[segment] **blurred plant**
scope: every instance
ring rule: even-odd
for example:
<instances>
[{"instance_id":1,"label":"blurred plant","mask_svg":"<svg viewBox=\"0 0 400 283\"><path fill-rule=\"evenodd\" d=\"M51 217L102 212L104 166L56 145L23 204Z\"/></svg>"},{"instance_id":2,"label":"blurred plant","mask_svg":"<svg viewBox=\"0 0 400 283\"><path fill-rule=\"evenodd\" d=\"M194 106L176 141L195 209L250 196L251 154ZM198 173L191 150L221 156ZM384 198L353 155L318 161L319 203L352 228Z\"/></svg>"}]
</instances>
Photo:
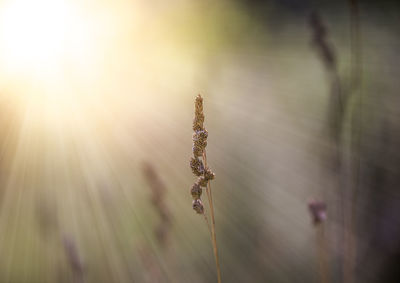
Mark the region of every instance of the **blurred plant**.
<instances>
[{"instance_id":1,"label":"blurred plant","mask_svg":"<svg viewBox=\"0 0 400 283\"><path fill-rule=\"evenodd\" d=\"M40 194L35 204L35 214L36 218L39 228L40 233L44 240L49 240L50 236L58 232L59 226L57 211L57 207L54 201L52 201L44 194Z\"/></svg>"},{"instance_id":2,"label":"blurred plant","mask_svg":"<svg viewBox=\"0 0 400 283\"><path fill-rule=\"evenodd\" d=\"M78 283L82 283L86 282L85 277L85 270L83 261L78 252L78 249L75 242L71 237L64 235L62 242L64 249L65 254L67 258L68 262L69 265L73 274L74 281L72 282Z\"/></svg>"},{"instance_id":3,"label":"blurred plant","mask_svg":"<svg viewBox=\"0 0 400 283\"><path fill-rule=\"evenodd\" d=\"M154 166L149 162L143 162L142 167L142 173L151 191L151 197L150 199L152 204L159 216L161 221L154 229L154 235L160 247L166 252L167 245L172 221L170 212L165 202L165 196L167 192L167 188ZM163 274L161 267L149 244L143 244L138 251L141 262L146 272L146 276L141 279L147 282L162 282Z\"/></svg>"},{"instance_id":4,"label":"blurred plant","mask_svg":"<svg viewBox=\"0 0 400 283\"><path fill-rule=\"evenodd\" d=\"M336 185L339 196L341 209L340 221L345 228L345 205L346 201L345 192L346 183L343 170L343 158L344 146L342 140L345 116L345 110L349 100L345 98L339 75L337 68L337 57L333 46L328 40L328 31L321 17L318 12L314 11L309 18L309 22L312 34L312 42L319 54L321 60L324 65L331 86L328 106L327 127L329 132L328 136L328 142L332 142L332 149L331 153L327 159L328 168L337 173L338 178ZM326 204L322 202L313 201L308 204L313 221L316 226L325 220L326 214ZM325 254L321 252L326 244L325 243L323 228L322 226L317 233L319 254L320 269L321 279L326 278L324 263ZM344 229L340 237L346 238L346 233ZM343 248L343 254L347 253L343 245Z\"/></svg>"},{"instance_id":5,"label":"blurred plant","mask_svg":"<svg viewBox=\"0 0 400 283\"><path fill-rule=\"evenodd\" d=\"M168 236L171 225L171 216L168 208L165 202L165 195L167 191L166 187L153 165L147 162L144 162L142 167L142 171L145 178L151 190L151 201L153 205L157 211L160 217L161 221L154 231L155 236L158 242L163 249L168 241Z\"/></svg>"},{"instance_id":6,"label":"blurred plant","mask_svg":"<svg viewBox=\"0 0 400 283\"><path fill-rule=\"evenodd\" d=\"M327 208L326 203L321 201L317 201L313 200L308 203L308 207L313 221L313 224L316 226L321 223L325 221L327 217Z\"/></svg>"},{"instance_id":7,"label":"blurred plant","mask_svg":"<svg viewBox=\"0 0 400 283\"><path fill-rule=\"evenodd\" d=\"M320 278L321 282L326 283L330 282L329 278L330 278L328 266L327 261L328 263L327 252L327 247L324 230L324 223L327 218L327 206L325 202L321 201L312 200L308 204L310 215L312 219L313 224L316 228L317 240L318 257Z\"/></svg>"},{"instance_id":8,"label":"blurred plant","mask_svg":"<svg viewBox=\"0 0 400 283\"><path fill-rule=\"evenodd\" d=\"M347 251L344 263L344 282L350 283L354 282L354 276L357 254L357 244L356 239L357 229L357 216L356 214L360 183L361 161L361 151L362 145L361 143L363 131L363 106L362 83L362 56L361 33L360 16L358 0L349 0L348 3L350 11L350 42L351 54L350 67L351 71L350 84L350 89L352 96L356 96L357 100L354 104L351 115L351 134L352 174L351 201L349 204L348 212L349 216L346 224L347 228L346 243Z\"/></svg>"},{"instance_id":9,"label":"blurred plant","mask_svg":"<svg viewBox=\"0 0 400 283\"><path fill-rule=\"evenodd\" d=\"M318 53L321 60L324 65L330 81L331 87L331 92L328 113L328 120L330 135L335 142L336 150L340 154L339 148L340 138L342 131L346 101L345 99L337 69L337 58L333 44L328 41L328 31L319 13L315 11L310 14L309 23L312 34L312 43ZM340 163L337 159L334 163L335 167L340 167Z\"/></svg>"},{"instance_id":10,"label":"blurred plant","mask_svg":"<svg viewBox=\"0 0 400 283\"><path fill-rule=\"evenodd\" d=\"M357 0L349 0L350 14L350 45L351 49L350 72L350 81L349 88L343 91L337 69L337 65L336 58L333 47L327 40L327 30L318 13L313 12L310 17L310 26L313 33L313 43L319 52L322 60L330 77L331 83L331 93L328 113L328 121L330 133L330 137L334 143L334 151L332 159L334 165L333 169L338 173L339 179L338 185L342 209L343 235L344 241L343 278L344 282L353 282L353 276L355 263L356 247L355 237L356 229L356 210L358 194L358 189L360 181L361 152L362 116L362 101L361 88L362 66L359 9ZM345 131L344 122L347 114L351 120L351 125L349 134L351 137L351 146L347 147L342 140ZM346 151L350 154L352 158L347 158L343 155ZM358 98L358 103L349 103L357 98ZM349 195L350 201L345 201ZM354 94L358 91L358 97ZM345 169L350 172L344 172Z\"/></svg>"},{"instance_id":11,"label":"blurred plant","mask_svg":"<svg viewBox=\"0 0 400 283\"><path fill-rule=\"evenodd\" d=\"M312 42L317 49L320 54L321 59L325 65L328 70L335 71L336 69L336 55L333 46L328 42L327 38L328 32L326 27L322 21L320 15L315 11L310 14L309 24L312 30L313 34Z\"/></svg>"},{"instance_id":12,"label":"blurred plant","mask_svg":"<svg viewBox=\"0 0 400 283\"><path fill-rule=\"evenodd\" d=\"M143 268L147 271L143 273L143 274L147 275L145 276L144 277L140 279L145 282L163 282L163 275L161 267L160 269L160 264L158 263L157 258L149 247L145 245L146 246L140 247L138 248L138 252Z\"/></svg>"},{"instance_id":13,"label":"blurred plant","mask_svg":"<svg viewBox=\"0 0 400 283\"><path fill-rule=\"evenodd\" d=\"M221 276L218 253L215 226L215 222L214 209L210 181L214 179L215 175L207 165L206 149L208 133L204 126L203 99L199 94L195 100L195 116L193 122L193 128L194 132L192 138L193 142L192 153L193 151L193 156L190 161L190 166L194 175L198 176L198 180L194 184L191 189L191 194L194 199L192 205L193 209L199 214L203 215L210 231L216 264L218 282L221 283ZM208 220L204 206L201 200L202 191L202 187L205 187L207 197L210 209L211 219L211 226ZM202 160L198 159L201 155Z\"/></svg>"}]
</instances>

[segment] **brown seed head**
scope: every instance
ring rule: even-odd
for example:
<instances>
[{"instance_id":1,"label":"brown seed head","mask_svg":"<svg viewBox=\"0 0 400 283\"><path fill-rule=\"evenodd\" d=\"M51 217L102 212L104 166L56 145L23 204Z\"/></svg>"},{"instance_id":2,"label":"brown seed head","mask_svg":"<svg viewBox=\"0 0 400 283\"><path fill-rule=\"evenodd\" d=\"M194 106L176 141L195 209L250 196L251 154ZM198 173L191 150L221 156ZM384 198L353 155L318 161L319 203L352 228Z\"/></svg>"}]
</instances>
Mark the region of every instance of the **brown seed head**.
<instances>
[{"instance_id":1,"label":"brown seed head","mask_svg":"<svg viewBox=\"0 0 400 283\"><path fill-rule=\"evenodd\" d=\"M203 142L207 140L208 134L207 130L204 129L202 130L195 131L192 137L194 143L195 142L201 141Z\"/></svg>"},{"instance_id":2,"label":"brown seed head","mask_svg":"<svg viewBox=\"0 0 400 283\"><path fill-rule=\"evenodd\" d=\"M208 168L205 170L204 177L207 181L212 180L215 178L215 174L212 172L210 168Z\"/></svg>"},{"instance_id":3,"label":"brown seed head","mask_svg":"<svg viewBox=\"0 0 400 283\"><path fill-rule=\"evenodd\" d=\"M191 190L191 194L194 200L199 199L200 199L202 193L202 189L200 185L197 183L196 183L192 186Z\"/></svg>"},{"instance_id":4,"label":"brown seed head","mask_svg":"<svg viewBox=\"0 0 400 283\"><path fill-rule=\"evenodd\" d=\"M192 149L193 154L195 157L199 157L202 156L203 152L203 149L199 147L195 146L193 146Z\"/></svg>"},{"instance_id":5,"label":"brown seed head","mask_svg":"<svg viewBox=\"0 0 400 283\"><path fill-rule=\"evenodd\" d=\"M207 141L208 133L205 129L203 130L195 131L195 132L192 137L193 143L193 148L192 148L194 156L202 156L203 152L207 145Z\"/></svg>"},{"instance_id":6,"label":"brown seed head","mask_svg":"<svg viewBox=\"0 0 400 283\"><path fill-rule=\"evenodd\" d=\"M193 122L193 130L196 131L203 130L204 117L203 110L203 98L199 95L198 95L195 100L195 116Z\"/></svg>"},{"instance_id":7,"label":"brown seed head","mask_svg":"<svg viewBox=\"0 0 400 283\"><path fill-rule=\"evenodd\" d=\"M190 166L194 175L199 176L203 175L204 173L204 166L201 160L196 157L191 157L190 164Z\"/></svg>"},{"instance_id":8,"label":"brown seed head","mask_svg":"<svg viewBox=\"0 0 400 283\"><path fill-rule=\"evenodd\" d=\"M207 145L207 141L208 133L205 129L203 130L195 131L195 134L194 132L192 137L193 143L193 145L202 149L203 151Z\"/></svg>"},{"instance_id":9,"label":"brown seed head","mask_svg":"<svg viewBox=\"0 0 400 283\"><path fill-rule=\"evenodd\" d=\"M208 180L207 179L206 180L204 176L200 176L197 181L197 184L199 184L199 186L203 187L207 187Z\"/></svg>"},{"instance_id":10,"label":"brown seed head","mask_svg":"<svg viewBox=\"0 0 400 283\"><path fill-rule=\"evenodd\" d=\"M197 199L193 201L192 206L195 211L199 214L204 214L204 207L201 200L199 199Z\"/></svg>"}]
</instances>

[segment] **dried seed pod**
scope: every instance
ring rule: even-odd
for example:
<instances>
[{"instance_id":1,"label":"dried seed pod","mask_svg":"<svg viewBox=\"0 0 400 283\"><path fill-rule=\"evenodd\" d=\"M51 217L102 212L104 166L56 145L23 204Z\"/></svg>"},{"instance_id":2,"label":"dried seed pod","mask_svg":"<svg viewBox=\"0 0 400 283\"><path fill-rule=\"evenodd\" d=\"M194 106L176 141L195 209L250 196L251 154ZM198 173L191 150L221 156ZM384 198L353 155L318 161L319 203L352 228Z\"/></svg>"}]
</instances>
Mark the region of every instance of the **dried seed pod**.
<instances>
[{"instance_id":1,"label":"dried seed pod","mask_svg":"<svg viewBox=\"0 0 400 283\"><path fill-rule=\"evenodd\" d=\"M204 214L204 207L201 200L199 199L197 199L193 201L192 206L195 211L199 214Z\"/></svg>"},{"instance_id":2,"label":"dried seed pod","mask_svg":"<svg viewBox=\"0 0 400 283\"><path fill-rule=\"evenodd\" d=\"M201 154L206 147L207 145L207 140L208 134L206 130L201 130L195 132L192 137L193 143L193 148L196 148L196 152L201 152Z\"/></svg>"},{"instance_id":3,"label":"dried seed pod","mask_svg":"<svg viewBox=\"0 0 400 283\"><path fill-rule=\"evenodd\" d=\"M213 180L215 178L215 174L210 170L212 169L207 168L204 173L204 176L205 180L210 181L208 180Z\"/></svg>"},{"instance_id":4,"label":"dried seed pod","mask_svg":"<svg viewBox=\"0 0 400 283\"><path fill-rule=\"evenodd\" d=\"M199 130L194 132L192 138L192 139L195 144L197 143L202 144L206 142L208 137L208 133L207 130L203 129L204 130Z\"/></svg>"},{"instance_id":5,"label":"dried seed pod","mask_svg":"<svg viewBox=\"0 0 400 283\"><path fill-rule=\"evenodd\" d=\"M192 186L191 190L191 194L194 200L199 199L200 199L202 193L202 189L198 183L196 183Z\"/></svg>"},{"instance_id":6,"label":"dried seed pod","mask_svg":"<svg viewBox=\"0 0 400 283\"><path fill-rule=\"evenodd\" d=\"M208 131L205 129L197 131L196 130L195 135L196 135L198 139L205 140L208 138Z\"/></svg>"},{"instance_id":7,"label":"dried seed pod","mask_svg":"<svg viewBox=\"0 0 400 283\"><path fill-rule=\"evenodd\" d=\"M201 96L199 95L198 95L195 100L195 117L193 121L193 129L194 131L198 131L203 129L204 118L203 109L203 100Z\"/></svg>"},{"instance_id":8,"label":"dried seed pod","mask_svg":"<svg viewBox=\"0 0 400 283\"><path fill-rule=\"evenodd\" d=\"M200 94L198 94L195 99L195 111L196 115L198 113L203 113L203 99Z\"/></svg>"},{"instance_id":9,"label":"dried seed pod","mask_svg":"<svg viewBox=\"0 0 400 283\"><path fill-rule=\"evenodd\" d=\"M195 157L199 157L202 156L203 152L203 149L196 146L193 146L192 149L193 154Z\"/></svg>"},{"instance_id":10,"label":"dried seed pod","mask_svg":"<svg viewBox=\"0 0 400 283\"><path fill-rule=\"evenodd\" d=\"M204 174L204 166L201 160L196 157L194 158L192 157L190 161L190 166L194 175L200 176Z\"/></svg>"},{"instance_id":11,"label":"dried seed pod","mask_svg":"<svg viewBox=\"0 0 400 283\"><path fill-rule=\"evenodd\" d=\"M203 129L204 117L204 115L202 114L200 115L195 117L193 121L193 129L194 131L198 131Z\"/></svg>"},{"instance_id":12,"label":"dried seed pod","mask_svg":"<svg viewBox=\"0 0 400 283\"><path fill-rule=\"evenodd\" d=\"M200 176L197 181L197 184L199 184L199 186L203 187L207 187L208 180L207 179L206 180L204 176Z\"/></svg>"}]
</instances>

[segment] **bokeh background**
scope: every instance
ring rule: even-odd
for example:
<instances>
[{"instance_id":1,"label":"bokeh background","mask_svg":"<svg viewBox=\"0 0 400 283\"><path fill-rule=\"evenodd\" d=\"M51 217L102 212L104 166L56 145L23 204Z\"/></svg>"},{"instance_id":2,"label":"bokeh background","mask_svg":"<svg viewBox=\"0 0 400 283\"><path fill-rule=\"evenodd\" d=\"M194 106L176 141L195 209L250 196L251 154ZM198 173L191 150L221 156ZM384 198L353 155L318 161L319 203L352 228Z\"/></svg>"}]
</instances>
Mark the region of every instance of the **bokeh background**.
<instances>
[{"instance_id":1,"label":"bokeh background","mask_svg":"<svg viewBox=\"0 0 400 283\"><path fill-rule=\"evenodd\" d=\"M216 218L216 227L223 282L321 282L321 265L330 282L400 282L400 154L399 47L400 7L396 1L318 1L172 0L164 1L124 0L103 1L83 0L1 0L0 8L0 282L217 282L211 241L204 220L192 210L190 188L195 179L189 167L194 99L199 92L204 96L205 125L209 133L207 152L208 161L216 176L212 184ZM335 67L330 68L314 40L315 28L309 21L313 10L326 28L325 39L334 57ZM313 225L307 205L312 199L327 202L327 220L319 225ZM346 97L338 111L337 96Z\"/></svg>"}]
</instances>

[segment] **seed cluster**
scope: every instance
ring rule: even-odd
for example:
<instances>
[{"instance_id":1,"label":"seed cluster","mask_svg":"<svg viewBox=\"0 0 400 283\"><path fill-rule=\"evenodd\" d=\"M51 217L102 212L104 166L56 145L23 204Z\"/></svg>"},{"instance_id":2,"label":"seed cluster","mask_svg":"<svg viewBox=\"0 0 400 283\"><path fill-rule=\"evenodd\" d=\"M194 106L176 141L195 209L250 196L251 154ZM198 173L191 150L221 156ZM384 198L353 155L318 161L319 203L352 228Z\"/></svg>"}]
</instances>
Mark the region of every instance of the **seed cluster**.
<instances>
[{"instance_id":1,"label":"seed cluster","mask_svg":"<svg viewBox=\"0 0 400 283\"><path fill-rule=\"evenodd\" d=\"M195 116L193 122L193 128L194 132L192 137L193 143L192 151L193 155L190 160L190 166L194 175L198 177L197 181L194 184L191 189L191 194L193 198L192 208L199 214L204 214L204 208L203 204L201 200L202 191L202 187L207 187L208 182L214 179L215 175L210 168L206 167L203 163L203 161L198 157L202 157L204 152L207 145L208 131L204 128L203 99L199 94L195 100Z\"/></svg>"}]
</instances>

